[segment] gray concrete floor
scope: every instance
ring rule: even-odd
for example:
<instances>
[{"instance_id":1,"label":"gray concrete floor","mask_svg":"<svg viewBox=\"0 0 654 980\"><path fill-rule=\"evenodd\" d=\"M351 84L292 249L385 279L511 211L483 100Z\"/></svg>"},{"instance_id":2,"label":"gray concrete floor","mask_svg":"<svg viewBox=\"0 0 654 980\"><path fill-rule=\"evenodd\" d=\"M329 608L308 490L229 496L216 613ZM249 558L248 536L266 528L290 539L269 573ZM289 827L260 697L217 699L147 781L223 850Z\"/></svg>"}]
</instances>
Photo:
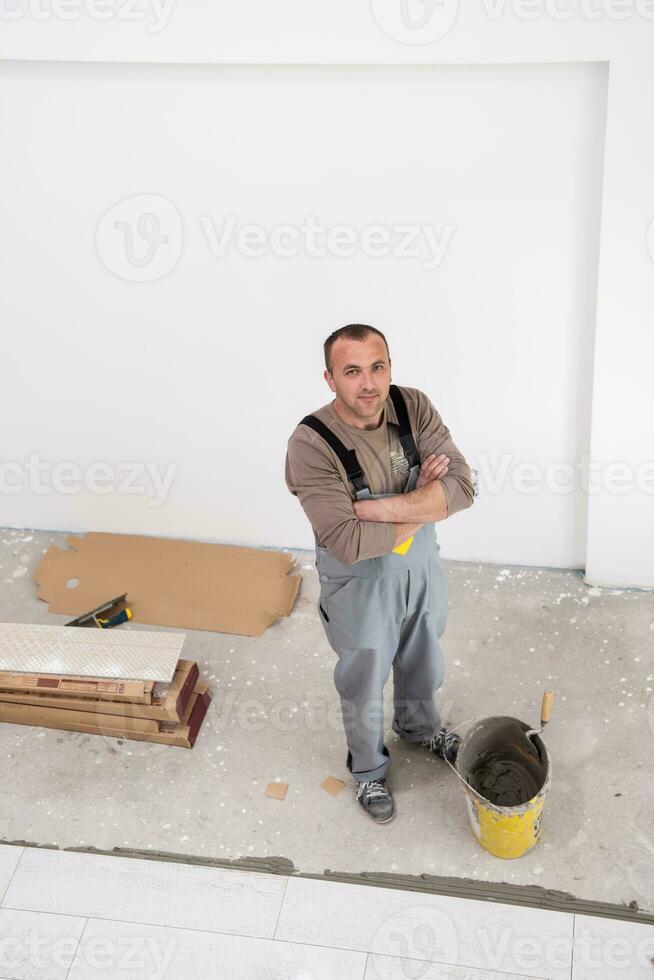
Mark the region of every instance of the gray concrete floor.
<instances>
[{"instance_id":1,"label":"gray concrete floor","mask_svg":"<svg viewBox=\"0 0 654 980\"><path fill-rule=\"evenodd\" d=\"M0 757L3 775L0 802L0 839L69 847L130 848L208 858L286 857L299 872L385 872L438 875L564 890L582 899L638 905L654 912L654 822L652 818L652 752L654 745L654 593L587 588L580 572L448 562L449 622L443 641L448 673L438 703L450 725L495 714L511 714L536 724L543 689L553 688L557 700L546 738L552 759L553 779L546 803L541 840L531 854L505 862L482 851L468 829L464 799L454 774L421 747L399 742L390 730L392 690L387 684L387 741L393 757L388 779L396 798L397 818L387 826L375 827L354 802L338 701L332 677L335 659L316 614L318 582L311 552L293 553L303 580L293 613L257 639L189 630L184 655L197 660L215 698L207 722L193 751L52 730L0 725ZM68 618L48 614L46 604L38 600L31 574L49 544L65 545L64 533L0 530L0 620L57 624ZM285 801L264 797L265 784L277 778L290 784ZM319 785L328 774L347 781L338 797L328 796Z\"/></svg>"}]
</instances>

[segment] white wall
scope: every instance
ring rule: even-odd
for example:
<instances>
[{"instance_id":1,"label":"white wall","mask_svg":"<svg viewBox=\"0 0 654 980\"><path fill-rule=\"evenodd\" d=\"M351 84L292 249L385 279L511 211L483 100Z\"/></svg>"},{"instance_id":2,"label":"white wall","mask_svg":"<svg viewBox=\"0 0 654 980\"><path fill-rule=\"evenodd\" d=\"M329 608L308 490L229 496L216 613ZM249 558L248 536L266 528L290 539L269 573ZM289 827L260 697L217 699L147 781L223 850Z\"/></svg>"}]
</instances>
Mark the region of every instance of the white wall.
<instances>
[{"instance_id":1,"label":"white wall","mask_svg":"<svg viewBox=\"0 0 654 980\"><path fill-rule=\"evenodd\" d=\"M451 557L580 566L585 551L580 494L518 493L511 479L518 461L569 459L588 445L592 319L583 311L593 296L602 132L603 72L599 66L387 68L113 68L80 66L6 66L2 76L3 128L13 150L4 159L3 183L15 189L4 205L3 226L11 234L4 262L9 271L4 300L13 334L10 372L4 394L12 405L23 403L27 380L33 393L7 434L11 459L20 459L27 446L49 460L70 459L85 469L94 459L175 461L178 474L166 503L154 509L137 495L17 494L6 501L10 523L187 535L254 544L310 547L313 541L304 515L281 481L286 440L299 417L333 397L321 376L321 343L332 328L354 319L375 323L389 334L396 381L427 390L466 454L481 454L482 506L442 530ZM422 231L416 258L244 256L234 249L214 259L199 217L212 217L218 234L229 214L270 228L312 215L327 225L430 224L446 248L438 267ZM130 282L107 271L93 245L95 228L109 204L143 191L166 195L183 218L184 244L178 265L157 282ZM503 452L513 457L499 488L490 485Z\"/></svg>"},{"instance_id":2,"label":"white wall","mask_svg":"<svg viewBox=\"0 0 654 980\"><path fill-rule=\"evenodd\" d=\"M176 463L176 475L165 504L152 508L142 494L36 493L2 494L4 525L157 533L280 547L312 545L301 509L282 484L285 441L298 417L332 397L321 377L320 344L331 328L356 319L375 323L390 336L396 381L427 390L481 477L481 496L472 510L440 526L446 557L580 567L594 584L654 586L652 494L516 492L510 481L517 462L576 462L591 448L593 459L641 464L650 453L652 398L644 371L654 343L649 330L654 268L647 246L654 148L650 115L654 70L645 59L649 22L633 11L626 19L556 21L548 12L528 22L513 7L460 11L452 29L435 43L400 43L378 27L391 8L375 1L322 8L288 2L273 5L177 4L161 32L149 32L145 23L22 16L2 27L0 51L6 58L147 61L359 61L359 67L240 67L6 63L0 69L2 211L0 245L4 276L0 315L11 340L2 371L3 459L22 464L31 452L51 465L67 459L86 472L91 461ZM327 225L425 223L453 231L438 269L425 270L418 259L211 255L199 216L211 216L219 230L227 214L271 228L312 215ZM95 246L96 227L112 204L139 194L164 195L182 218L166 246L183 245L176 266L155 282L130 282L108 271L110 242ZM509 475L494 493L491 478L503 456ZM606 135L606 62L610 62Z\"/></svg>"}]
</instances>

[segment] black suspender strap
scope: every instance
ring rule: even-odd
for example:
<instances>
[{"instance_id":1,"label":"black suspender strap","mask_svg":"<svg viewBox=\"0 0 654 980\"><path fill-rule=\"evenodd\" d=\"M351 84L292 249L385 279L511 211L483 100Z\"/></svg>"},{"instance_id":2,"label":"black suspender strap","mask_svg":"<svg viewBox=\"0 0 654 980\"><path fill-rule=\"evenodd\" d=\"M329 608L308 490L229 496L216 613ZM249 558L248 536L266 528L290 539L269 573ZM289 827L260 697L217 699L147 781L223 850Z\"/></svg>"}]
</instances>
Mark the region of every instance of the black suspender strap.
<instances>
[{"instance_id":1,"label":"black suspender strap","mask_svg":"<svg viewBox=\"0 0 654 980\"><path fill-rule=\"evenodd\" d=\"M363 472L359 464L355 450L348 450L338 437L319 419L312 415L306 415L299 424L305 424L321 435L334 451L343 465L348 478L352 483L357 493L368 488Z\"/></svg>"},{"instance_id":2,"label":"black suspender strap","mask_svg":"<svg viewBox=\"0 0 654 980\"><path fill-rule=\"evenodd\" d=\"M420 457L418 451L411 429L409 421L408 413L403 395L396 385L391 384L389 388L389 393L395 409L398 420L400 441L406 458L410 468L420 464Z\"/></svg>"}]
</instances>

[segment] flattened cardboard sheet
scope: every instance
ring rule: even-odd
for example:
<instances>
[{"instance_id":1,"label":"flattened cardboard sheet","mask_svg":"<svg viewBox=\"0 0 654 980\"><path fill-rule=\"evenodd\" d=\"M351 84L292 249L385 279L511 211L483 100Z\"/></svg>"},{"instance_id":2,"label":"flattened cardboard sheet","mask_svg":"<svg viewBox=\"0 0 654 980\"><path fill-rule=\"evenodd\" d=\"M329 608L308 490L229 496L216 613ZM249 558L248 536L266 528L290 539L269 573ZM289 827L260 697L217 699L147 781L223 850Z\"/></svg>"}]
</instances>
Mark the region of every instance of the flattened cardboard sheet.
<instances>
[{"instance_id":1,"label":"flattened cardboard sheet","mask_svg":"<svg viewBox=\"0 0 654 980\"><path fill-rule=\"evenodd\" d=\"M171 682L185 638L183 633L120 630L120 626L113 629L83 629L61 626L18 623L0 623L0 671L91 677L161 681Z\"/></svg>"},{"instance_id":2,"label":"flattened cardboard sheet","mask_svg":"<svg viewBox=\"0 0 654 980\"><path fill-rule=\"evenodd\" d=\"M82 538L71 535L66 539L71 549L49 548L34 574L38 597L48 602L49 612L77 616L96 607L109 597L127 592L127 604L134 614L133 622L253 636L259 636L280 617L290 615L302 577L288 574L293 565L293 557L281 552L164 538L90 532ZM66 586L69 580L79 580L75 589Z\"/></svg>"}]
</instances>

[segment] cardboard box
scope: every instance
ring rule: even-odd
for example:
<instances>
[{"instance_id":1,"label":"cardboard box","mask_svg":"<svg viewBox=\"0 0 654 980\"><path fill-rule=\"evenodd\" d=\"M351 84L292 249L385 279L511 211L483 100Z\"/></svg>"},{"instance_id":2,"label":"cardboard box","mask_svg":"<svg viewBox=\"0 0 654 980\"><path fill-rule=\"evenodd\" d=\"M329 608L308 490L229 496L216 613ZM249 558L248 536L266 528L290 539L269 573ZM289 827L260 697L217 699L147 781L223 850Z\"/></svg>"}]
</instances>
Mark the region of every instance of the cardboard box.
<instances>
[{"instance_id":1,"label":"cardboard box","mask_svg":"<svg viewBox=\"0 0 654 980\"><path fill-rule=\"evenodd\" d=\"M95 699L61 694L37 693L22 691L4 691L0 689L0 702L15 703L35 706L64 709L72 711L93 712L100 715L109 714L129 718L140 718L166 722L181 723L186 709L196 686L199 682L199 672L196 662L180 660L173 680L165 697L160 699L154 699L152 704L110 701L103 698Z\"/></svg>"},{"instance_id":2,"label":"cardboard box","mask_svg":"<svg viewBox=\"0 0 654 980\"><path fill-rule=\"evenodd\" d=\"M154 681L130 681L60 675L0 672L0 690L7 691L43 693L47 691L48 695L110 700L121 702L127 701L144 704L152 704Z\"/></svg>"},{"instance_id":3,"label":"cardboard box","mask_svg":"<svg viewBox=\"0 0 654 980\"><path fill-rule=\"evenodd\" d=\"M211 700L207 685L198 684L187 706L182 724L171 726L171 730L161 731L157 722L144 719L130 719L79 711L0 702L0 722L50 728L129 739L148 741L188 748L193 747Z\"/></svg>"},{"instance_id":4,"label":"cardboard box","mask_svg":"<svg viewBox=\"0 0 654 980\"><path fill-rule=\"evenodd\" d=\"M195 688L196 684L199 680L199 670L196 662L179 659L175 673L165 696L161 698L153 696L153 703L161 707L167 712L170 719L177 720L182 717L185 707Z\"/></svg>"},{"instance_id":5,"label":"cardboard box","mask_svg":"<svg viewBox=\"0 0 654 980\"><path fill-rule=\"evenodd\" d=\"M299 589L301 576L288 574L294 561L291 555L281 552L174 539L90 532L83 538L72 535L66 539L71 549L49 548L33 576L38 585L38 597L48 602L49 612L78 616L106 601L108 597L127 593L127 602L133 613L133 622L259 636L281 616L289 616ZM76 577L80 584L74 589L66 588L66 581Z\"/></svg>"}]
</instances>

